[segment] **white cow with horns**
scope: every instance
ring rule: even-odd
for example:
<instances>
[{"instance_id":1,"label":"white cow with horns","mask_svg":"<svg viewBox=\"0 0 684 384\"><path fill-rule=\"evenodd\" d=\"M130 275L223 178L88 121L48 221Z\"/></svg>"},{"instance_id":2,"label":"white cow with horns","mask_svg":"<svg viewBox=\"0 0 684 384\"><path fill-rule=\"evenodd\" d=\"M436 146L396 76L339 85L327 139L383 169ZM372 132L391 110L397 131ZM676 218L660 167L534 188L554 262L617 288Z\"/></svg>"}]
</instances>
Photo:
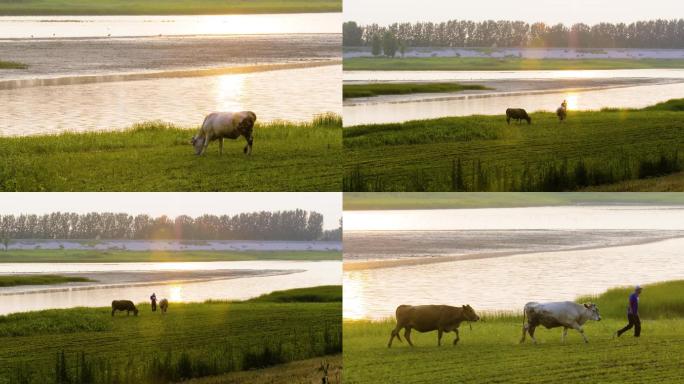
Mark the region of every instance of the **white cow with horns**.
<instances>
[{"instance_id":1,"label":"white cow with horns","mask_svg":"<svg viewBox=\"0 0 684 384\"><path fill-rule=\"evenodd\" d=\"M541 325L549 329L559 327L563 327L563 331L561 341L564 342L567 335L568 327L577 330L582 336L586 344L589 343L582 327L588 320L600 321L601 317L596 304L591 303L579 304L569 301L562 302L553 302L545 303L529 302L525 305L524 310L523 325L521 343L525 341L526 333L528 333L536 345L534 333L536 327Z\"/></svg>"}]
</instances>

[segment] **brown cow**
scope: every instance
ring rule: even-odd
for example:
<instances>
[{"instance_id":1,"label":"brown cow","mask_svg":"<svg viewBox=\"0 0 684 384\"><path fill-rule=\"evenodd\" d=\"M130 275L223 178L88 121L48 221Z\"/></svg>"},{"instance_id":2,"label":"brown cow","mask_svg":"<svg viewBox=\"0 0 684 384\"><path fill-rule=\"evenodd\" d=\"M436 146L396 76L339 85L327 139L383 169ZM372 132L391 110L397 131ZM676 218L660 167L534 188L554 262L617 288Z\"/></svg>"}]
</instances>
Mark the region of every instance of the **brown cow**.
<instances>
[{"instance_id":1,"label":"brown cow","mask_svg":"<svg viewBox=\"0 0 684 384\"><path fill-rule=\"evenodd\" d=\"M441 346L441 339L444 332L454 331L457 335L453 343L455 346L460 339L458 329L462 321L478 321L480 318L469 304L461 307L456 307L445 305L423 305L419 306L401 305L396 309L397 326L391 331L391 336L388 343L388 347L390 347L395 336L401 343L401 338L398 331L405 327L404 335L410 346L414 346L409 336L412 328L422 333L438 330L438 346Z\"/></svg>"},{"instance_id":2,"label":"brown cow","mask_svg":"<svg viewBox=\"0 0 684 384\"><path fill-rule=\"evenodd\" d=\"M112 310L111 315L114 316L115 311L126 311L128 316L132 311L136 317L138 315L138 311L133 302L129 300L113 300L111 306L112 306Z\"/></svg>"}]
</instances>

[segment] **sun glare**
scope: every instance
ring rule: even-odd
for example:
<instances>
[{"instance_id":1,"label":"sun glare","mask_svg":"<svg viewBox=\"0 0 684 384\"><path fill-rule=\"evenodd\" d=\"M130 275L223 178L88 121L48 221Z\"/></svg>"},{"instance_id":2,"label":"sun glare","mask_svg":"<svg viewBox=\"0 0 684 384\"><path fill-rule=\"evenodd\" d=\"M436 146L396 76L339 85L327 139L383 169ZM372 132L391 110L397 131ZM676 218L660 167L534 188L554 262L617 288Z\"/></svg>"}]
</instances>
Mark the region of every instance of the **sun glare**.
<instances>
[{"instance_id":1,"label":"sun glare","mask_svg":"<svg viewBox=\"0 0 684 384\"><path fill-rule=\"evenodd\" d=\"M217 84L218 89L216 93L216 110L226 110L228 111L241 109L241 102L238 98L245 93L243 91L245 80L245 75L237 74L239 75L224 75L219 77L218 86Z\"/></svg>"},{"instance_id":2,"label":"sun glare","mask_svg":"<svg viewBox=\"0 0 684 384\"><path fill-rule=\"evenodd\" d=\"M169 289L169 300L174 302L178 302L183 301L182 292L182 287L180 286L171 286Z\"/></svg>"},{"instance_id":3,"label":"sun glare","mask_svg":"<svg viewBox=\"0 0 684 384\"><path fill-rule=\"evenodd\" d=\"M363 291L362 286L364 283L364 279L362 273L357 273L353 276L345 274L343 284L343 317L346 319L350 319L355 320L364 318L368 315L365 306L363 299Z\"/></svg>"},{"instance_id":4,"label":"sun glare","mask_svg":"<svg viewBox=\"0 0 684 384\"><path fill-rule=\"evenodd\" d=\"M565 99L567 102L567 108L570 110L576 110L579 108L578 99L578 95L573 93L569 93L571 94L566 94Z\"/></svg>"}]
</instances>

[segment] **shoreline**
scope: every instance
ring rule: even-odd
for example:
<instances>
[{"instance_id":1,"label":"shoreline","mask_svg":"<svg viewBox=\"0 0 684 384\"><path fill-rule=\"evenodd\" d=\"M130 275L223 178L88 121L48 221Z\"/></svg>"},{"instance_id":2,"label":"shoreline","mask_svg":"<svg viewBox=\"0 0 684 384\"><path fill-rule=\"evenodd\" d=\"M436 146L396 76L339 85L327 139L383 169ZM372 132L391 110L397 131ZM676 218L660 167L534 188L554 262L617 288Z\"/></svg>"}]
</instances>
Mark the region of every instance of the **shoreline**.
<instances>
[{"instance_id":1,"label":"shoreline","mask_svg":"<svg viewBox=\"0 0 684 384\"><path fill-rule=\"evenodd\" d=\"M239 269L235 270L174 271L152 271L138 272L122 271L108 272L60 273L61 276L70 277L84 277L94 281L83 283L66 283L59 286L53 286L45 288L26 289L29 285L0 289L0 296L10 296L47 293L121 288L128 287L140 287L158 285L182 284L257 277L270 277L300 273L306 271L301 269L285 270L252 270ZM147 279L152 276L151 280Z\"/></svg>"},{"instance_id":2,"label":"shoreline","mask_svg":"<svg viewBox=\"0 0 684 384\"><path fill-rule=\"evenodd\" d=\"M632 241L628 241L622 244L616 245L601 245L583 246L565 249L541 251L537 250L525 251L513 251L491 252L459 255L453 256L441 256L412 258L383 260L373 260L353 262L345 261L343 264L343 272L347 272L374 269L394 268L398 267L422 265L434 264L448 262L494 258L542 253L557 252L567 252L600 249L649 244L673 239L684 238L682 235L678 235L655 239L643 239Z\"/></svg>"},{"instance_id":3,"label":"shoreline","mask_svg":"<svg viewBox=\"0 0 684 384\"><path fill-rule=\"evenodd\" d=\"M227 67L195 69L178 69L174 70L131 73L117 73L97 75L65 76L57 77L22 79L0 80L0 90L48 86L71 85L78 85L96 83L131 81L170 78L181 78L215 76L276 71L280 70L314 68L318 67L340 65L342 60L334 59L316 60L304 62L287 62L275 64L238 65Z\"/></svg>"}]
</instances>

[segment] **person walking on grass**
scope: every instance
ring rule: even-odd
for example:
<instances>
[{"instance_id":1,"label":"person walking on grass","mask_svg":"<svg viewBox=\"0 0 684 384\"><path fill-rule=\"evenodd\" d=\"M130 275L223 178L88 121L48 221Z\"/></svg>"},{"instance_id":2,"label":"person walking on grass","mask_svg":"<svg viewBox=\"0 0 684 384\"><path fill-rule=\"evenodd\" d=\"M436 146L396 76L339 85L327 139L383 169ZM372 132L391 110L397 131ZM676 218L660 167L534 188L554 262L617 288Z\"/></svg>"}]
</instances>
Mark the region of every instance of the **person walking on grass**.
<instances>
[{"instance_id":1,"label":"person walking on grass","mask_svg":"<svg viewBox=\"0 0 684 384\"><path fill-rule=\"evenodd\" d=\"M639 302L639 296L642 291L641 286L637 285L633 293L629 297L629 302L627 312L628 321L628 325L616 332L615 336L620 337L624 333L634 327L634 337L640 337L641 328L641 324L639 316L638 308Z\"/></svg>"},{"instance_id":2,"label":"person walking on grass","mask_svg":"<svg viewBox=\"0 0 684 384\"><path fill-rule=\"evenodd\" d=\"M157 311L156 310L157 304L157 300L156 295L154 292L150 298L151 302L151 307L153 312Z\"/></svg>"}]
</instances>

